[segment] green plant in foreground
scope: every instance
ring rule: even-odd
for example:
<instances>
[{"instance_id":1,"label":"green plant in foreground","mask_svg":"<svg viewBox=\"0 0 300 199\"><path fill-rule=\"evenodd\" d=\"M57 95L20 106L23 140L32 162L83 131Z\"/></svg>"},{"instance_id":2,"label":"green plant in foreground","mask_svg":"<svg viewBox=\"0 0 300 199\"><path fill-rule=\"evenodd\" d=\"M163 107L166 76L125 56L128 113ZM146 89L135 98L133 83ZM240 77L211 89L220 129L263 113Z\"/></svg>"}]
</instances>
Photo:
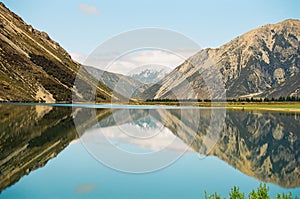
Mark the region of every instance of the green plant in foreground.
<instances>
[{"instance_id":1,"label":"green plant in foreground","mask_svg":"<svg viewBox=\"0 0 300 199\"><path fill-rule=\"evenodd\" d=\"M277 194L275 198L276 199L294 199L291 193L286 194L284 193L283 192L281 196L281 194ZM295 199L299 199L297 195L295 198Z\"/></svg>"},{"instance_id":2,"label":"green plant in foreground","mask_svg":"<svg viewBox=\"0 0 300 199\"><path fill-rule=\"evenodd\" d=\"M216 193L213 194L208 196L206 192L205 193L204 199L222 199L221 196Z\"/></svg>"},{"instance_id":3,"label":"green plant in foreground","mask_svg":"<svg viewBox=\"0 0 300 199\"><path fill-rule=\"evenodd\" d=\"M239 187L234 186L231 190L230 195L229 193L229 198L232 199L245 199L244 193L241 193L239 189Z\"/></svg>"},{"instance_id":4,"label":"green plant in foreground","mask_svg":"<svg viewBox=\"0 0 300 199\"><path fill-rule=\"evenodd\" d=\"M252 190L250 193L248 197L248 199L270 199L270 197L268 193L269 189L266 185L267 184L262 185L261 183L260 185L257 190L258 191Z\"/></svg>"},{"instance_id":5,"label":"green plant in foreground","mask_svg":"<svg viewBox=\"0 0 300 199\"><path fill-rule=\"evenodd\" d=\"M251 191L248 195L247 199L270 199L269 191L269 187L266 186L266 184L260 184L256 191L254 190ZM239 187L235 186L234 186L229 194L229 199L246 199L244 192L240 192L240 191ZM285 193L280 194L278 193L274 199L299 199L298 195L294 197L293 198L292 193L285 194ZM222 197L216 193L209 195L205 192L204 197L204 199L222 199ZM226 197L223 198L226 199Z\"/></svg>"}]
</instances>

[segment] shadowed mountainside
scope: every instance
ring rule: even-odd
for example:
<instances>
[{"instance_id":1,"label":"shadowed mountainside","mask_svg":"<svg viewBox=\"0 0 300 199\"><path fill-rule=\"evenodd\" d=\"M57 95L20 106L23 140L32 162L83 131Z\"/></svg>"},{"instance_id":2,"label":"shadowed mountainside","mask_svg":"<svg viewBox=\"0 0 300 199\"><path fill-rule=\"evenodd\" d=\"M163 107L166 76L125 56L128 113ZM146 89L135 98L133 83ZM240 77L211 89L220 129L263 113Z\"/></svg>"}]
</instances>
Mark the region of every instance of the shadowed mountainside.
<instances>
[{"instance_id":1,"label":"shadowed mountainside","mask_svg":"<svg viewBox=\"0 0 300 199\"><path fill-rule=\"evenodd\" d=\"M62 102L72 102L72 94L74 99L80 101L81 98L84 98L95 88L95 95L93 95L96 101L108 101L112 98L117 100L122 97L117 94L112 95L112 90L107 87L103 83L99 82L84 70L79 71L80 65L72 60L69 54L56 42L51 39L45 32L41 32L28 25L18 16L6 8L4 4L0 2L0 101L21 101ZM77 84L81 86L81 91L72 87L77 76Z\"/></svg>"}]
</instances>

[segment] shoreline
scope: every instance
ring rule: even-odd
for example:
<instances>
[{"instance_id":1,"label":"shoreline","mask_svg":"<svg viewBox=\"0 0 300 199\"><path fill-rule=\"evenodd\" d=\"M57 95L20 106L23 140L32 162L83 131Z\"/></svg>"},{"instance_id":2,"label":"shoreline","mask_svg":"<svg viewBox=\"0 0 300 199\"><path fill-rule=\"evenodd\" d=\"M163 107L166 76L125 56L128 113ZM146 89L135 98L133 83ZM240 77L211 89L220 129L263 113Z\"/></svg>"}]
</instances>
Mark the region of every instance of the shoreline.
<instances>
[{"instance_id":1,"label":"shoreline","mask_svg":"<svg viewBox=\"0 0 300 199\"><path fill-rule=\"evenodd\" d=\"M226 108L227 110L246 111L261 111L284 112L300 112L300 102L185 102L181 103L177 102L127 102L112 103L110 102L92 103L66 103L64 102L50 103L23 102L0 102L0 105L25 105L48 106L66 106L79 107L90 106L91 109L93 106L102 105L106 106L108 109L110 105L118 107L127 106L145 107L147 106L151 107L152 106L170 107L197 108L197 107L202 108Z\"/></svg>"}]
</instances>

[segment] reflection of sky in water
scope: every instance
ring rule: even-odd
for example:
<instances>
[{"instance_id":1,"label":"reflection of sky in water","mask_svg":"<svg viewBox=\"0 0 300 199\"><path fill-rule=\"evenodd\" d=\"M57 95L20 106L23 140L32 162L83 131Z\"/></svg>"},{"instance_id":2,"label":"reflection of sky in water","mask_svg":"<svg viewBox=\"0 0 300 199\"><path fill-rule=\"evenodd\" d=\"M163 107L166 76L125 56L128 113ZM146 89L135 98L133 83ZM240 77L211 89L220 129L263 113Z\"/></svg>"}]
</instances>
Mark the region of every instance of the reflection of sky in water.
<instances>
[{"instance_id":1,"label":"reflection of sky in water","mask_svg":"<svg viewBox=\"0 0 300 199\"><path fill-rule=\"evenodd\" d=\"M143 121L137 121L137 123L128 123L117 126L113 126L102 128L97 127L89 130L85 133L83 138L88 144L92 143L103 144L103 142L99 139L103 134L108 141L113 145L117 147L121 150L124 150L130 153L135 153L139 154L144 153L148 153L160 151L164 149L174 152L183 152L187 150L192 150L181 139L177 137L167 128L158 123L154 123L153 120L148 120L149 123L145 124L145 120Z\"/></svg>"},{"instance_id":2,"label":"reflection of sky in water","mask_svg":"<svg viewBox=\"0 0 300 199\"><path fill-rule=\"evenodd\" d=\"M204 190L210 193L216 192L227 196L231 187L238 184L242 191L249 192L255 187L259 186L259 181L242 173L215 157L208 157L203 160L199 159L197 154L193 153L186 154L173 164L166 168L152 173L144 174L129 174L120 172L107 168L91 157L83 147L80 142L74 142L55 158L49 161L46 166L35 171L26 176L13 186L6 189L0 194L0 198L28 198L32 199L37 198L94 198L172 198L203 198ZM295 195L300 194L300 189L293 189L287 190L271 184L267 184L270 186L271 197L275 197L275 192L283 192L292 191Z\"/></svg>"}]
</instances>

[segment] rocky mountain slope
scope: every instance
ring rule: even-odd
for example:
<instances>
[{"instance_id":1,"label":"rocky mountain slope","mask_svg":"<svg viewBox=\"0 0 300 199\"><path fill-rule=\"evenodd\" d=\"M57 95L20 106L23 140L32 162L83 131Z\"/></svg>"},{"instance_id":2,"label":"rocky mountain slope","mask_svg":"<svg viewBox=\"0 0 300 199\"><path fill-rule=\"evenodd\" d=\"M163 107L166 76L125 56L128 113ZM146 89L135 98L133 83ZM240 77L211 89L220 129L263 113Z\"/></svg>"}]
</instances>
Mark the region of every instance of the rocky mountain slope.
<instances>
[{"instance_id":1,"label":"rocky mountain slope","mask_svg":"<svg viewBox=\"0 0 300 199\"><path fill-rule=\"evenodd\" d=\"M248 32L227 43L219 48L213 49L205 49L193 56L163 79L158 84L153 86L144 92L144 99L161 98L194 98L203 99L220 98L225 95L221 88L208 87L209 81L214 81L213 77L215 74L211 66L214 66L220 73L220 77L225 89L227 97L232 98L247 96L277 97L282 96L295 96L300 94L300 80L299 76L300 64L300 20L286 20L276 24L269 24Z\"/></svg>"},{"instance_id":2,"label":"rocky mountain slope","mask_svg":"<svg viewBox=\"0 0 300 199\"><path fill-rule=\"evenodd\" d=\"M73 89L73 84L80 65L72 60L69 54L56 42L52 40L45 32L41 32L28 25L18 16L5 7L4 3L0 3L0 101L29 101L58 102L72 102L72 92L79 100L84 96ZM90 91L92 87L96 88L96 101L106 101L111 99L112 95L112 91L103 84L90 77L86 72L82 71L79 75L78 81L80 81L84 90Z\"/></svg>"}]
</instances>

